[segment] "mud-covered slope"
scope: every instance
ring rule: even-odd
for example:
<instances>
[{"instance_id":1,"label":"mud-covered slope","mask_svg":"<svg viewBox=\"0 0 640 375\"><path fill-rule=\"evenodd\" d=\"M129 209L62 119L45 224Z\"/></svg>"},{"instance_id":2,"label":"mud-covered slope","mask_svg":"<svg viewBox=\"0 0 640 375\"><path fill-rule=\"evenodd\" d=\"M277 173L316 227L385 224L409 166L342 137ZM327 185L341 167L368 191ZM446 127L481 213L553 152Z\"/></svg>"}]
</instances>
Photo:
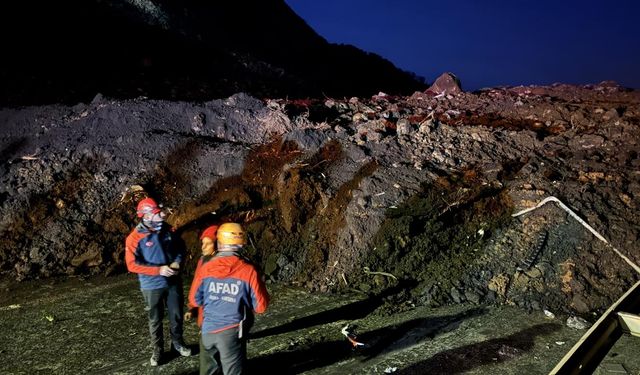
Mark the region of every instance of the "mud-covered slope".
<instances>
[{"instance_id":1,"label":"mud-covered slope","mask_svg":"<svg viewBox=\"0 0 640 375\"><path fill-rule=\"evenodd\" d=\"M0 31L3 53L0 69L0 106L39 104L88 102L99 92L111 97L130 98L141 96L160 99L204 101L228 96L241 91L260 97L284 97L373 95L379 91L409 94L424 84L413 74L398 69L382 57L362 51L352 46L330 44L315 32L282 1L238 1L228 2L187 0L178 2L159 0L131 0L46 2L28 1L4 1L0 6Z\"/></svg>"},{"instance_id":2,"label":"mud-covered slope","mask_svg":"<svg viewBox=\"0 0 640 375\"><path fill-rule=\"evenodd\" d=\"M224 219L244 222L249 232L248 255L261 265L270 280L298 284L320 292L351 287L367 292L398 284L412 290L399 305L498 302L536 309L549 308L586 312L606 306L638 278L633 269L553 203L517 219L510 215L553 194L567 204L623 253L638 264L639 258L636 245L640 231L637 203L640 195L640 162L637 151L640 134L639 94L603 84L596 86L517 87L436 97L420 93L407 97L378 96L368 99L308 101L258 100L243 94L199 104L140 99L121 101L98 97L88 105L34 107L0 112L3 129L1 148L0 266L3 275L24 279L62 274L123 272L123 239L134 224L135 194L126 194L129 186L140 184L171 211L170 220L189 247L191 263L198 256L197 236L204 225Z\"/></svg>"}]
</instances>

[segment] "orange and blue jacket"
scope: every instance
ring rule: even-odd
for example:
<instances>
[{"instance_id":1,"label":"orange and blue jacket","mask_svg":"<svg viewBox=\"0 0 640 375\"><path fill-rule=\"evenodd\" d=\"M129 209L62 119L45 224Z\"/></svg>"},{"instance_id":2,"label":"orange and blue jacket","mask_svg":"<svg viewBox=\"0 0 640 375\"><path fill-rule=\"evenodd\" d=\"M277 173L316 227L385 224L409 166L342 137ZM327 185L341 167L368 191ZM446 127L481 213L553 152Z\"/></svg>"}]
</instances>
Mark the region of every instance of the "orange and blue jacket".
<instances>
[{"instance_id":1,"label":"orange and blue jacket","mask_svg":"<svg viewBox=\"0 0 640 375\"><path fill-rule=\"evenodd\" d=\"M193 312L197 317L197 323L198 327L202 327L203 319L203 306L193 306L190 302L189 304L190 309L197 309ZM198 274L201 269L203 264L207 263L212 258L211 254L206 256L201 256L197 264L194 274L194 279L196 279ZM196 291L194 288L194 284L192 283L188 296L195 295Z\"/></svg>"},{"instance_id":2,"label":"orange and blue jacket","mask_svg":"<svg viewBox=\"0 0 640 375\"><path fill-rule=\"evenodd\" d=\"M208 262L200 265L191 286L189 300L191 306L198 307L203 306L203 312L202 333L215 333L239 326L245 317L245 308L251 309L256 313L263 313L267 308L269 301L269 296L265 286L254 266L236 255L223 255L226 253L218 253Z\"/></svg>"},{"instance_id":3,"label":"orange and blue jacket","mask_svg":"<svg viewBox=\"0 0 640 375\"><path fill-rule=\"evenodd\" d=\"M165 288L169 285L168 278L164 277L159 274L160 267L175 262L181 263L183 256L183 250L176 246L174 246L173 235L165 223L160 231L151 231L140 222L128 236L126 240L125 259L128 270L133 273L137 273L140 283L141 290L149 290Z\"/></svg>"}]
</instances>

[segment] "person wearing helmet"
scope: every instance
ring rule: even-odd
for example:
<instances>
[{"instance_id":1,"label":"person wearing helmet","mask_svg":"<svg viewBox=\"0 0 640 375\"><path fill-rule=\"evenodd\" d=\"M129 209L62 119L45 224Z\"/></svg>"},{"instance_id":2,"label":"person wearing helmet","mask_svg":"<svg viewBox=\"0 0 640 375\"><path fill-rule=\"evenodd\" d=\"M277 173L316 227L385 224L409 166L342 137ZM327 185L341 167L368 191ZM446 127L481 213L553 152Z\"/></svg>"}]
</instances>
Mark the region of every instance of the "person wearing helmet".
<instances>
[{"instance_id":1,"label":"person wearing helmet","mask_svg":"<svg viewBox=\"0 0 640 375\"><path fill-rule=\"evenodd\" d=\"M210 359L207 365L200 367L200 374L213 374L221 368L224 375L242 374L246 360L246 337L248 329L245 324L246 319L254 313L263 313L269 304L269 295L256 267L242 257L242 250L245 243L245 235L240 223L224 223L217 230L217 248L212 259L201 266L192 283L189 299L191 306L203 306L203 318L201 340L205 353Z\"/></svg>"},{"instance_id":2,"label":"person wearing helmet","mask_svg":"<svg viewBox=\"0 0 640 375\"><path fill-rule=\"evenodd\" d=\"M200 237L201 243L201 256L197 264L194 274L194 278L196 278L203 266L212 259L215 251L215 244L218 227L217 225L211 225L204 230ZM185 315L185 321L189 321L194 317L196 317L198 327L202 328L203 318L203 306L196 307L189 303L190 309ZM215 365L212 358L208 355L204 347L201 338L199 341L200 347L199 351L200 367L203 368L208 368ZM189 300L195 295L197 289L194 289L192 283L189 294Z\"/></svg>"},{"instance_id":3,"label":"person wearing helmet","mask_svg":"<svg viewBox=\"0 0 640 375\"><path fill-rule=\"evenodd\" d=\"M152 347L151 366L156 366L160 363L164 348L164 340L162 324L166 304L168 311L172 344L176 351L183 356L191 356L191 350L185 346L183 338L183 301L182 282L179 273L180 265L184 256L184 249L179 245L170 228L164 221L165 215L155 201L149 197L138 202L137 215L141 220L128 236L126 242L125 261L129 271L138 274L140 287L148 314L149 329Z\"/></svg>"}]
</instances>

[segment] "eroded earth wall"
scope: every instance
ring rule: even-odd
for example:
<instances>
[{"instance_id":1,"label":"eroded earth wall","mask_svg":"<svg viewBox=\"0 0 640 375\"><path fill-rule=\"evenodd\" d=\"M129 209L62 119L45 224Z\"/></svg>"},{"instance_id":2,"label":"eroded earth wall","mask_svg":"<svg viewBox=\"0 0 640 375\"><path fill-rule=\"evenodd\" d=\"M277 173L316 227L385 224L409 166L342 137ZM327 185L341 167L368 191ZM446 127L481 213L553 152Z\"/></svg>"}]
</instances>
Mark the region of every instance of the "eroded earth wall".
<instances>
[{"instance_id":1,"label":"eroded earth wall","mask_svg":"<svg viewBox=\"0 0 640 375\"><path fill-rule=\"evenodd\" d=\"M244 223L250 235L246 251L263 269L269 280L299 284L320 292L352 287L367 292L398 284L410 286L408 303L431 305L492 302L514 304L533 309L554 308L586 313L609 305L638 277L631 268L557 206L549 205L520 218L510 215L551 195L562 200L633 261L640 262L637 246L640 218L636 212L640 193L640 105L640 94L609 84L590 86L516 87L443 95L419 92L410 97L393 97L382 94L369 98L310 100L260 100L243 94L203 103L155 101L144 98L119 102L98 95L89 105L31 107L1 110L0 165L0 269L3 276L21 279L64 275L123 272L124 238L135 223L135 184L163 203L188 250L191 265L198 256L197 234L208 224L230 219Z\"/></svg>"}]
</instances>

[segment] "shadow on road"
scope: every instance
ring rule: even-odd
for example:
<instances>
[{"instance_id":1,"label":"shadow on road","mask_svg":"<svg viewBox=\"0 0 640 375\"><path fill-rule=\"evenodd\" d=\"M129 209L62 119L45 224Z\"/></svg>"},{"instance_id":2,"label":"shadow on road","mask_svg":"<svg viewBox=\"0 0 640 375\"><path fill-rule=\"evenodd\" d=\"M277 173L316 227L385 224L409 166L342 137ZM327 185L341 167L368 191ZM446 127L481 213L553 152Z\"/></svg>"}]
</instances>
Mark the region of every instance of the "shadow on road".
<instances>
[{"instance_id":1,"label":"shadow on road","mask_svg":"<svg viewBox=\"0 0 640 375\"><path fill-rule=\"evenodd\" d=\"M560 329L562 325L551 323L536 325L508 336L468 345L438 353L430 358L399 371L395 374L407 375L414 374L457 374L466 372L472 369L483 365L511 360L521 356L533 348L536 337L549 334Z\"/></svg>"},{"instance_id":2,"label":"shadow on road","mask_svg":"<svg viewBox=\"0 0 640 375\"><path fill-rule=\"evenodd\" d=\"M413 285L401 284L386 289L378 294L372 296L365 300L355 302L330 310L324 311L314 314L296 319L294 321L274 327L251 333L251 338L260 338L275 335L341 320L353 320L362 318L368 315L377 308L383 304L386 297L394 295L412 286Z\"/></svg>"},{"instance_id":3,"label":"shadow on road","mask_svg":"<svg viewBox=\"0 0 640 375\"><path fill-rule=\"evenodd\" d=\"M359 339L367 344L363 349L354 350L346 339L321 342L256 358L249 360L248 367L249 373L266 372L274 372L288 374L297 374L317 368L325 367L352 357L359 358L363 361L371 359L388 350L400 350L406 347L423 341L442 333L456 329L460 323L466 319L486 313L484 309L475 309L454 315L420 319L414 319L398 324L359 334Z\"/></svg>"}]
</instances>

